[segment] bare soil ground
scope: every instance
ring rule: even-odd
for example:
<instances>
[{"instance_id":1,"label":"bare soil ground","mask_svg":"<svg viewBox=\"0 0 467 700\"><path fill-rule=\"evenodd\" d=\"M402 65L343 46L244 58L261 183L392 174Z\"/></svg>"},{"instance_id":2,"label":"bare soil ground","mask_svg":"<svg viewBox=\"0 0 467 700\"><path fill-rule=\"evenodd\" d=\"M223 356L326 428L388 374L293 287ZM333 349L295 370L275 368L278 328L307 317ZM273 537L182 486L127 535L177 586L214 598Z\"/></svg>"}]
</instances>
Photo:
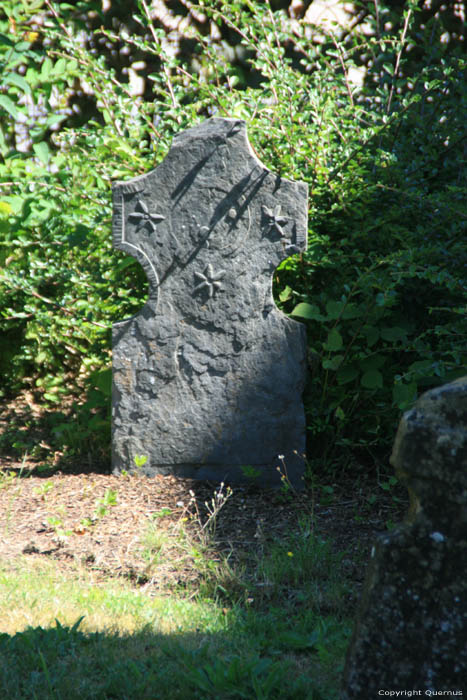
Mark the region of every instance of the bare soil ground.
<instances>
[{"instance_id":1,"label":"bare soil ground","mask_svg":"<svg viewBox=\"0 0 467 700\"><path fill-rule=\"evenodd\" d=\"M25 456L20 460L7 436L21 434L22 425L28 425L28 437L31 441L31 417L40 418L41 410L29 396L0 407L0 560L24 556L53 558L64 570L78 563L105 577L124 577L139 585L149 586L155 592L192 575L189 568L185 572L180 570L180 561L168 562L161 570L162 581L148 578L141 537L151 522L168 529L184 517L188 527L194 527L198 513L202 522L207 516L206 501L209 505L218 485L171 477L118 476L105 473L105 466L67 459L50 447L47 462L58 470L51 472L36 470L43 458ZM228 554L233 562L246 553L251 556L268 542L282 539L295 530L300 517L305 516L323 539L331 538L337 548L345 553L344 564L358 591L364 576L364 562L375 536L386 529L386 523L401 516L405 503L397 507L384 492L375 500L370 493L347 478L341 484L334 484L331 497L324 497L318 486L300 494L285 495L279 491L267 491L249 487L236 487L217 517L214 543L219 553ZM48 447L47 435L39 430L34 438L45 455ZM114 493L115 505L108 505L103 515L96 518L96 509Z\"/></svg>"}]
</instances>

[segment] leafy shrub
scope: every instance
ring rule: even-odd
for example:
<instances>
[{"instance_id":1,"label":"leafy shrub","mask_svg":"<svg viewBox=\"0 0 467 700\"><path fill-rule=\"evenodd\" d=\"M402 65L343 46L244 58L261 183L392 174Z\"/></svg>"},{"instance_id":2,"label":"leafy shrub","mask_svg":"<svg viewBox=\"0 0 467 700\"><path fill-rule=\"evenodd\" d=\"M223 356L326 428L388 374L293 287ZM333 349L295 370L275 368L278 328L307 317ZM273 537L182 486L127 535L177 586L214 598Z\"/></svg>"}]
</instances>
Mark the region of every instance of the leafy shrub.
<instances>
[{"instance_id":1,"label":"leafy shrub","mask_svg":"<svg viewBox=\"0 0 467 700\"><path fill-rule=\"evenodd\" d=\"M34 32L25 10L8 3L10 16L0 19L1 109L4 117L0 135L2 195L1 200L0 346L6 387L12 392L29 383L42 392L43 400L57 404L73 391L89 388L83 410L95 415L87 434L101 434L108 421L110 324L133 313L141 306L148 287L137 263L110 248L111 182L143 173L162 160L175 133L211 115L245 118L251 142L264 164L286 178L306 180L310 187L309 247L305 254L287 259L276 271L273 290L280 308L308 325L310 376L306 399L311 458L323 467L335 467L387 454L400 414L422 390L463 374L466 363L466 256L462 224L465 219L465 181L462 144L465 137L465 58L431 40L432 28L411 33L417 5L409 2L397 37L385 32L368 40L356 35L341 42L331 35L318 44L308 24L293 22L282 12L272 12L267 3L203 1L202 12L234 33L254 81L245 78L229 47L192 28L196 51L189 64L174 56L164 32L156 27L144 2L136 19L145 29L141 36L104 32L106 41L150 54L162 69L145 77L152 86L152 102L136 98L100 57L86 50L74 30L51 5ZM80 128L60 129L77 83L85 83L95 96L99 117ZM30 124L31 149L19 151L14 122L27 119L32 101L46 116ZM361 85L352 82L350 75L364 54L366 75ZM420 61L411 60L413 44L422 55Z\"/></svg>"}]
</instances>

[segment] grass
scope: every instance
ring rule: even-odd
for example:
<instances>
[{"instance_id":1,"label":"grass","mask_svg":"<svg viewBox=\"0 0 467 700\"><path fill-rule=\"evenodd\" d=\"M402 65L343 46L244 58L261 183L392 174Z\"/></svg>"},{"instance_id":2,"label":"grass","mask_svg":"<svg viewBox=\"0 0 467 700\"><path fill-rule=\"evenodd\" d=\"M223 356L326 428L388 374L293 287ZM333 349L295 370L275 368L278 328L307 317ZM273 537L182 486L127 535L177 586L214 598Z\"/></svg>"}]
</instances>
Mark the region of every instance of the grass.
<instances>
[{"instance_id":1,"label":"grass","mask_svg":"<svg viewBox=\"0 0 467 700\"><path fill-rule=\"evenodd\" d=\"M76 571L64 579L50 562L38 564L33 568L27 562L18 562L13 568L1 568L2 618L0 640L0 685L3 696L13 700L31 698L49 699L138 698L336 698L329 679L336 673L336 656L342 659L350 626L332 615L322 617L311 608L293 614L290 607L277 605L257 610L238 604L226 609L220 601L199 598L192 600L180 597L161 597L153 599L127 585L112 582L96 583L84 571ZM313 690L320 684L323 695ZM322 683L314 682L319 673Z\"/></svg>"},{"instance_id":2,"label":"grass","mask_svg":"<svg viewBox=\"0 0 467 700\"><path fill-rule=\"evenodd\" d=\"M51 561L28 557L0 563L0 696L13 700L73 700L206 699L240 698L259 699L333 700L338 697L340 676L352 625L346 610L350 585L343 574L340 555L314 531L309 517L302 516L289 536L272 544L258 532L258 548L233 559L213 548L218 513L231 493L216 491L203 522L197 510L174 521L168 508L157 512L140 535L141 556L146 563L147 582L163 580L167 568L178 569L178 577L167 576L167 588L151 596L152 586L135 587L130 581L102 577L76 562L64 568Z\"/></svg>"}]
</instances>

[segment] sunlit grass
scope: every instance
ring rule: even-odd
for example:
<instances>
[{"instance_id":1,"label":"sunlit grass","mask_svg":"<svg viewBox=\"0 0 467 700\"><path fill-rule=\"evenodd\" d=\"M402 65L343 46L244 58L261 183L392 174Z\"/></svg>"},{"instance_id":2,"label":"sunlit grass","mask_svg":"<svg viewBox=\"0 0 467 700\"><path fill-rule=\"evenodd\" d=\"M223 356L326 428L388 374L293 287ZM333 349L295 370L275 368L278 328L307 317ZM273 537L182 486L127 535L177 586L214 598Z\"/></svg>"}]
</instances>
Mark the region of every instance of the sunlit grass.
<instances>
[{"instance_id":1,"label":"sunlit grass","mask_svg":"<svg viewBox=\"0 0 467 700\"><path fill-rule=\"evenodd\" d=\"M309 502L293 503L294 493L282 492L279 499L292 507L282 527L267 530L258 518L254 535L252 530L238 543L227 541L225 523L221 528L218 515L228 497L234 507L237 496L219 486L200 512L193 493L177 510L166 507L151 513L131 531L132 553L131 566L120 557L113 568L101 569L97 560L73 559L69 549L63 546L71 535L54 533L52 557L32 553L0 562L0 700L97 698L110 700L148 698L259 698L336 700L352 626L356 591L351 572L367 563L353 551L350 570L348 556L322 531L314 512L314 495ZM17 474L6 481L7 495L14 499L23 482ZM46 499L61 486L51 481L40 484L38 495ZM94 528L107 516L107 509L85 527ZM96 503L106 505L113 493L109 490ZM95 506L95 494L90 495L90 514ZM12 510L6 525L11 526L16 511Z\"/></svg>"},{"instance_id":2,"label":"sunlit grass","mask_svg":"<svg viewBox=\"0 0 467 700\"><path fill-rule=\"evenodd\" d=\"M201 624L211 630L225 624L221 610L212 602L199 600L195 602L182 598L163 596L153 598L125 583L111 580L99 581L90 573L76 566L66 576L50 561L40 561L31 563L30 559L23 558L12 565L0 564L0 632L11 634L24 630L28 626L50 627L58 619L62 625L73 625L79 617L84 616L80 629L84 631L108 631L119 634L133 633L140 630L149 624L162 633L170 633L182 629L186 631L196 630Z\"/></svg>"},{"instance_id":3,"label":"sunlit grass","mask_svg":"<svg viewBox=\"0 0 467 700\"><path fill-rule=\"evenodd\" d=\"M144 576L136 581L115 578L72 561L64 564L30 555L0 564L0 685L4 696L12 700L31 698L61 700L86 699L193 698L284 698L333 700L338 697L338 684L352 624L346 606L350 586L341 571L341 555L315 531L308 516L303 516L287 536L272 543L267 538L256 548L232 559L215 545L215 513L211 517L212 528L206 528L198 513L173 519L163 510L150 520L139 536L140 560L145 563Z\"/></svg>"}]
</instances>

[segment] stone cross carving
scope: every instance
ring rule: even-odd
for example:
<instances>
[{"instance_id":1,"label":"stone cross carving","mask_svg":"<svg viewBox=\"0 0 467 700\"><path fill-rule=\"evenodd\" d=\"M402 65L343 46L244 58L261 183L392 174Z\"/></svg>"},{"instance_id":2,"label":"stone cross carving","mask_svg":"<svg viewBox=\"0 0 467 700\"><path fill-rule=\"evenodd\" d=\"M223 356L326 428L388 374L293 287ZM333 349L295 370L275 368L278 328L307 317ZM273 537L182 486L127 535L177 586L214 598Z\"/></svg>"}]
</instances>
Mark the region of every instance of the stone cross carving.
<instances>
[{"instance_id":1,"label":"stone cross carving","mask_svg":"<svg viewBox=\"0 0 467 700\"><path fill-rule=\"evenodd\" d=\"M253 473L263 485L281 483L277 468L285 466L290 482L299 487L304 466L305 427L302 397L305 375L305 328L276 309L272 296L272 274L281 260L305 248L307 228L307 185L278 177L261 164L248 143L244 121L232 119L213 118L178 135L164 161L152 172L114 186L114 246L137 258L149 278L149 300L136 316L113 325L112 449L113 471L132 470L136 454L148 457L142 470L148 475L159 473L204 479L240 481Z\"/></svg>"},{"instance_id":2,"label":"stone cross carving","mask_svg":"<svg viewBox=\"0 0 467 700\"><path fill-rule=\"evenodd\" d=\"M402 419L395 441L392 458L398 477L407 484L412 499L407 524L382 537L374 547L352 641L348 651L342 700L363 700L377 697L380 690L403 691L416 690L424 697L429 690L460 695L467 686L467 605L466 587L467 573L467 377L425 393Z\"/></svg>"}]
</instances>

